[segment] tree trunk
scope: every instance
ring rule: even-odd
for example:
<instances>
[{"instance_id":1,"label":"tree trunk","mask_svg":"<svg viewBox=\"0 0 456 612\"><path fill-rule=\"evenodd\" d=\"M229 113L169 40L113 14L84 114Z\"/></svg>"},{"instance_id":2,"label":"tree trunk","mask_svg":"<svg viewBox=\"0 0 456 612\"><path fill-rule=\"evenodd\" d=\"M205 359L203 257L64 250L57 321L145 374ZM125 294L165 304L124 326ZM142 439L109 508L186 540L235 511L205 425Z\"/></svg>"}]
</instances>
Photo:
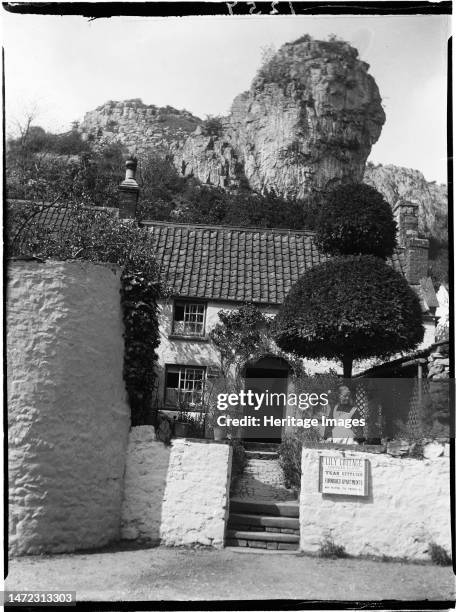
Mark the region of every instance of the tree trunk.
<instances>
[{"instance_id":1,"label":"tree trunk","mask_svg":"<svg viewBox=\"0 0 456 612\"><path fill-rule=\"evenodd\" d=\"M344 379L351 379L352 375L353 356L349 355L344 355L342 359L343 367L343 375Z\"/></svg>"}]
</instances>

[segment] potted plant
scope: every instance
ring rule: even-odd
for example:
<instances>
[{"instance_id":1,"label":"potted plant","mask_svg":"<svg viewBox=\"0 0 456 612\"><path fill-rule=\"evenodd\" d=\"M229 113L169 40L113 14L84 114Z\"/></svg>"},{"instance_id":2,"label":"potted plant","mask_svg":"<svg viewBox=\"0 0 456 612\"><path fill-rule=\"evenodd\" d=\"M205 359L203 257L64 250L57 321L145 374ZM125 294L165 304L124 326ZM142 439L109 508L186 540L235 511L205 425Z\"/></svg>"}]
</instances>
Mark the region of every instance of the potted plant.
<instances>
[{"instance_id":1,"label":"potted plant","mask_svg":"<svg viewBox=\"0 0 456 612\"><path fill-rule=\"evenodd\" d=\"M173 431L175 437L183 438L188 437L190 432L191 426L191 416L186 406L180 405L178 414L174 422L174 426Z\"/></svg>"}]
</instances>

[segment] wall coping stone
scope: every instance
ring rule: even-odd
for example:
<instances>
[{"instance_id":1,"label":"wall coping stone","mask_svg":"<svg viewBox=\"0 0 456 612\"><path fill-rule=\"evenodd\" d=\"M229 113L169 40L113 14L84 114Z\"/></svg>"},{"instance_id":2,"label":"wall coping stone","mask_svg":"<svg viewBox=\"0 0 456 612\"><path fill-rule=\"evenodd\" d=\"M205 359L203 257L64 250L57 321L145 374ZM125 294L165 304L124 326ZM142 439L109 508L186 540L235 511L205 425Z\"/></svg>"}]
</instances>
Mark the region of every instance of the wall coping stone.
<instances>
[{"instance_id":1,"label":"wall coping stone","mask_svg":"<svg viewBox=\"0 0 456 612\"><path fill-rule=\"evenodd\" d=\"M186 438L182 438L178 437L180 438L172 438L172 442L173 444L178 443L192 443L215 444L230 444L231 441L227 439L223 440L219 440L194 438L184 437Z\"/></svg>"}]
</instances>

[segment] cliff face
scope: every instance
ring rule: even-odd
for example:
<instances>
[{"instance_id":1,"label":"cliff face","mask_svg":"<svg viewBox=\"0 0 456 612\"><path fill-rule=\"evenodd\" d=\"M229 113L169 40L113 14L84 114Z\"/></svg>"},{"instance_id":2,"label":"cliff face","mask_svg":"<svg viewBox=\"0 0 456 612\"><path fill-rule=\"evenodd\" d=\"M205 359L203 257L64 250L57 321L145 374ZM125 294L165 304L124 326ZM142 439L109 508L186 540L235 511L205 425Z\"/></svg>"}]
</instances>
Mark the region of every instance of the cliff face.
<instances>
[{"instance_id":1,"label":"cliff face","mask_svg":"<svg viewBox=\"0 0 456 612\"><path fill-rule=\"evenodd\" d=\"M339 182L360 181L372 145L378 140L385 118L378 89L372 76L368 75L368 65L357 58L357 51L345 42L338 41L326 42L313 40L306 36L296 42L286 44L262 66L248 91L235 98L229 116L221 119L216 130L184 110L180 113L170 107L159 109L136 100L128 102L110 102L86 115L79 129L88 136L106 141L119 140L137 153L149 148L170 153L179 172L185 175L192 174L205 183L226 187L236 187L244 179L254 191L272 190L288 198L301 198Z\"/></svg>"},{"instance_id":2,"label":"cliff face","mask_svg":"<svg viewBox=\"0 0 456 612\"><path fill-rule=\"evenodd\" d=\"M210 137L202 133L192 134L180 149L175 151L176 166L186 173L196 175L200 180L223 186L236 185L241 178L245 178L251 188L258 191L271 190L287 198L301 198L339 182L361 181L367 156L380 134L385 118L378 89L373 78L367 73L368 65L357 59L357 51L344 42L321 42L305 37L300 41L284 45L259 71L249 90L234 99L229 117L222 121L220 134Z\"/></svg>"},{"instance_id":3,"label":"cliff face","mask_svg":"<svg viewBox=\"0 0 456 612\"><path fill-rule=\"evenodd\" d=\"M419 205L419 228L425 235L433 237L441 241L446 241L448 237L448 205L447 186L439 185L434 182L428 182L420 171L392 165L375 165L368 163L366 167L363 181L379 190L393 207L399 198L418 201Z\"/></svg>"},{"instance_id":4,"label":"cliff face","mask_svg":"<svg viewBox=\"0 0 456 612\"><path fill-rule=\"evenodd\" d=\"M248 90L234 98L229 116L204 121L186 111L147 105L136 99L122 102L109 102L86 114L79 128L82 133L96 142L120 142L139 156L150 150L170 157L179 173L186 176L193 175L204 183L227 188L237 188L242 182L256 191L274 190L276 194L291 199L305 197L341 182L358 182L363 180L383 193L393 207L399 197L420 201L420 230L443 241L447 236L447 192L445 187L427 182L421 172L393 166L365 166L372 146L379 138L385 118L378 89L373 77L368 74L368 65L358 59L356 50L343 41L322 42L305 36L293 43L286 44L261 67Z\"/></svg>"},{"instance_id":5,"label":"cliff face","mask_svg":"<svg viewBox=\"0 0 456 612\"><path fill-rule=\"evenodd\" d=\"M96 109L85 114L84 119L77 127L85 138L104 143L122 142L131 152L141 153L151 149L162 154L168 154L171 147L179 146L196 128L202 121L187 111L180 111L169 106L165 107L157 107L153 105L147 105L138 99L117 102L113 101L107 102Z\"/></svg>"}]
</instances>

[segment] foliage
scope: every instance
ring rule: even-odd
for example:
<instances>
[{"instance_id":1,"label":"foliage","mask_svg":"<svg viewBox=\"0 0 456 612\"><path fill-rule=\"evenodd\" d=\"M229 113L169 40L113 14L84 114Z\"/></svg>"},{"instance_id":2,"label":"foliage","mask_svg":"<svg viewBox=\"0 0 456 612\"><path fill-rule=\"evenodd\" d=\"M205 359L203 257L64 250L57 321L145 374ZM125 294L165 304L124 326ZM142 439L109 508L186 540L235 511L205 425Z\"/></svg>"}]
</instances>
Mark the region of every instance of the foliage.
<instances>
[{"instance_id":1,"label":"foliage","mask_svg":"<svg viewBox=\"0 0 456 612\"><path fill-rule=\"evenodd\" d=\"M210 338L220 352L224 369L236 364L240 366L260 352L262 348L267 346L267 334L271 321L252 303L246 303L237 310L229 311L220 311L218 315L220 322L210 331Z\"/></svg>"},{"instance_id":2,"label":"foliage","mask_svg":"<svg viewBox=\"0 0 456 612\"><path fill-rule=\"evenodd\" d=\"M301 487L301 462L303 441L299 432L292 433L294 434L287 433L283 435L278 451L279 455L279 462L283 472L286 486L295 488L299 490Z\"/></svg>"},{"instance_id":3,"label":"foliage","mask_svg":"<svg viewBox=\"0 0 456 612\"><path fill-rule=\"evenodd\" d=\"M210 136L221 136L223 133L223 124L221 116L214 116L208 115L206 119L202 125L202 129L204 134Z\"/></svg>"},{"instance_id":4,"label":"foliage","mask_svg":"<svg viewBox=\"0 0 456 612\"><path fill-rule=\"evenodd\" d=\"M431 236L429 239L429 274L433 282L437 287L443 283L448 283L449 277L449 262L448 243L447 241L439 240Z\"/></svg>"},{"instance_id":5,"label":"foliage","mask_svg":"<svg viewBox=\"0 0 456 612\"><path fill-rule=\"evenodd\" d=\"M299 427L295 429L289 429L282 438L279 448L279 459L285 479L286 485L299 490L301 487L301 462L303 445L307 442L317 442L322 440L322 432L317 428L312 426L308 428ZM310 376L303 373L293 377L293 385L294 393L299 396L302 393L326 393L335 395L340 384L340 380L337 374L334 370L329 370L328 372L320 373ZM305 418L320 418L320 405L305 412ZM303 412L297 407L295 417L302 418Z\"/></svg>"},{"instance_id":6,"label":"foliage","mask_svg":"<svg viewBox=\"0 0 456 612\"><path fill-rule=\"evenodd\" d=\"M123 272L122 279L121 297L125 335L124 378L129 398L133 426L147 423L156 381L155 367L157 358L156 350L160 343L160 339L157 312L157 300L162 293L157 270L150 270L151 250L146 261L142 267L143 272L138 271L138 260L129 262ZM153 424L157 426L156 419L157 415L153 414Z\"/></svg>"},{"instance_id":7,"label":"foliage","mask_svg":"<svg viewBox=\"0 0 456 612\"><path fill-rule=\"evenodd\" d=\"M443 547L439 545L432 541L429 546L429 553L432 561L435 565L444 566L448 566L452 565L452 560L450 556Z\"/></svg>"},{"instance_id":8,"label":"foliage","mask_svg":"<svg viewBox=\"0 0 456 612\"><path fill-rule=\"evenodd\" d=\"M150 407L155 381L155 364L157 357L155 350L159 344L159 333L157 317L157 299L163 291L158 267L153 257L152 237L149 232L130 223L121 223L109 210L103 211L91 209L77 204L58 209L59 227L49 223L44 215L49 207L32 203L28 205L14 208L8 218L10 225L8 251L9 256L33 256L63 260L73 259L116 264L123 267L121 294L125 332L124 378L129 396L133 425L145 424Z\"/></svg>"},{"instance_id":9,"label":"foliage","mask_svg":"<svg viewBox=\"0 0 456 612\"><path fill-rule=\"evenodd\" d=\"M20 151L8 150L6 158L6 174L7 194L9 199L23 199L41 203L72 200L90 205L105 206L116 206L118 202L118 191L119 177L123 176L124 166L122 147L117 144L111 144L98 151L85 149L77 155L62 155L50 150L33 151L26 148Z\"/></svg>"},{"instance_id":10,"label":"foliage","mask_svg":"<svg viewBox=\"0 0 456 612\"><path fill-rule=\"evenodd\" d=\"M317 246L325 253L346 255L369 254L384 258L392 254L396 245L396 227L391 208L381 193L371 186L361 183L359 184L342 185L335 188L322 203L316 226L316 236Z\"/></svg>"},{"instance_id":11,"label":"foliage","mask_svg":"<svg viewBox=\"0 0 456 612\"><path fill-rule=\"evenodd\" d=\"M40 126L30 125L25 133L17 138L12 138L8 140L7 147L11 154L16 155L32 154L45 152L52 153L59 155L77 155L88 150L90 146L82 138L80 133L76 130L72 130L62 134L55 134L47 132Z\"/></svg>"},{"instance_id":12,"label":"foliage","mask_svg":"<svg viewBox=\"0 0 456 612\"><path fill-rule=\"evenodd\" d=\"M231 444L233 451L232 468L231 477L232 481L243 473L247 461L245 449L241 442L237 439L232 439Z\"/></svg>"},{"instance_id":13,"label":"foliage","mask_svg":"<svg viewBox=\"0 0 456 612\"><path fill-rule=\"evenodd\" d=\"M344 364L344 375L350 377L353 360L370 357L387 357L408 349L414 349L423 338L424 330L421 321L421 310L418 298L403 277L380 259L370 255L358 256L335 257L307 271L290 290L274 322L274 336L279 347L298 356L313 358L341 359Z\"/></svg>"},{"instance_id":14,"label":"foliage","mask_svg":"<svg viewBox=\"0 0 456 612\"><path fill-rule=\"evenodd\" d=\"M137 179L141 189L141 196L137 212L139 221L149 219L187 223L221 224L242 226L312 228L319 205L318 198L289 202L272 192L256 193L244 185L233 194L221 188L202 184L192 176L184 176L176 170L171 159L151 153L140 158ZM115 207L118 202L118 186L124 171L124 147L119 143L110 143L96 146L84 143L84 148L75 155L61 154L62 150L51 146L47 135L43 143L35 145L35 139L21 138L22 145L9 148L6 158L6 178L8 198L31 200L36 202L75 201L89 205ZM214 117L211 124L216 125L219 119Z\"/></svg>"},{"instance_id":15,"label":"foliage","mask_svg":"<svg viewBox=\"0 0 456 612\"><path fill-rule=\"evenodd\" d=\"M331 536L327 535L320 544L319 555L320 557L325 558L335 559L340 558L346 558L348 555L346 551L344 546L336 544Z\"/></svg>"}]
</instances>

